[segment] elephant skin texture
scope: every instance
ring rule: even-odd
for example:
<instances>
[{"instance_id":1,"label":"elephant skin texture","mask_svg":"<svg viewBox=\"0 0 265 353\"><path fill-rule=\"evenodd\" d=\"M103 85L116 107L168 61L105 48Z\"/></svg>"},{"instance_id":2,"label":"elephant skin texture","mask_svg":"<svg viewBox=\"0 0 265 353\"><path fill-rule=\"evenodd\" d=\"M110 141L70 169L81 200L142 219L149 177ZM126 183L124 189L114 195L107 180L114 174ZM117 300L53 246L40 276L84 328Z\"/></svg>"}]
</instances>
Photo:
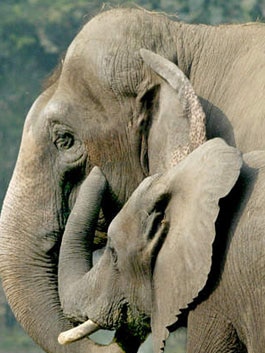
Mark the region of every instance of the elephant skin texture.
<instances>
[{"instance_id":1,"label":"elephant skin texture","mask_svg":"<svg viewBox=\"0 0 265 353\"><path fill-rule=\"evenodd\" d=\"M218 138L209 141L202 145L176 166L161 174L156 174L145 179L134 192L122 209L110 224L106 249L97 266L96 278L97 288L101 295L95 302L91 303L87 298L88 284L76 276L75 286L79 286L74 299L68 300L66 310L73 313L79 308L81 312L104 328L115 328L119 323L120 317L126 313L133 313L134 317L145 315L151 319L154 352L162 352L170 331L174 331L187 320L188 331L187 352L238 352L264 352L265 342L265 309L264 305L265 285L264 275L265 257L264 239L265 219L264 199L265 177L265 151L250 152L242 157L238 150L229 146ZM61 248L59 268L62 260L67 261L67 248L75 250L76 239L72 239L74 228L65 237ZM74 220L78 223L79 213L74 213ZM108 310L108 321L101 314Z\"/></svg>"},{"instance_id":2,"label":"elephant skin texture","mask_svg":"<svg viewBox=\"0 0 265 353\"><path fill-rule=\"evenodd\" d=\"M265 59L263 47L265 28L262 23L217 26L191 25L173 21L165 15L138 9L124 9L120 8L101 13L85 24L70 45L63 60L47 82L45 90L35 101L26 118L18 158L1 212L0 229L0 273L7 298L18 320L31 337L47 352L51 353L120 352L131 342L136 342L132 349L136 351L147 329L143 328L138 332L135 322L145 323L145 318L131 312L126 312L117 332L113 343L107 347L101 347L86 339L65 347L60 346L57 341L59 333L73 327L73 318L62 310L61 301L65 306L64 293L58 287L58 263L60 247L68 217L74 205L81 186L95 166L99 167L104 177L103 190L95 184L95 191L104 194L99 211L97 204L91 206L91 218L98 221L92 227L96 232L95 237L91 237L86 250L87 261L80 273L84 273L91 269L88 281L93 289L97 266L92 267L92 252L106 244L108 225L144 178L155 173L163 173L181 160L208 138L221 137L229 144L236 146L244 152L265 148L264 121L265 106L264 95ZM85 319L86 313L75 313L78 323ZM197 97L198 96L206 114L204 115ZM181 72L191 81L193 89Z\"/></svg>"}]
</instances>

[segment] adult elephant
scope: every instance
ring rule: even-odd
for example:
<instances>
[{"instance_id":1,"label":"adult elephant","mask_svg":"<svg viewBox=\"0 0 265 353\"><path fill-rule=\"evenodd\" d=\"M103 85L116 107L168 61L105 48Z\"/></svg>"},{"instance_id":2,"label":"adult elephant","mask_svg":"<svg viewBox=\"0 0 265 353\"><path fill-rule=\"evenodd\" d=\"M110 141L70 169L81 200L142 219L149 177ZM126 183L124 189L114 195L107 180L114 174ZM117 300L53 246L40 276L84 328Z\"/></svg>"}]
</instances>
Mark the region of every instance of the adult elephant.
<instances>
[{"instance_id":1,"label":"adult elephant","mask_svg":"<svg viewBox=\"0 0 265 353\"><path fill-rule=\"evenodd\" d=\"M65 311L75 317L81 312L90 319L81 326L59 336L60 343L70 342L87 334L91 325L109 328L115 327L125 310L151 317L155 353L162 352L170 330L174 330L188 318L188 337L187 352L243 352L263 352L265 345L265 308L264 304L265 286L264 272L265 260L264 235L265 216L264 201L265 179L265 151L253 152L244 155L244 165L239 151L218 138L206 142L176 166L161 174L156 174L145 179L134 192L120 212L110 224L106 249L95 269L94 282L87 282L87 273L82 273L82 262L84 258L80 257L80 249L86 238L84 230L89 229L80 216L86 208L89 215L94 214L99 207L95 201L95 195L104 196L104 190L97 185L104 185L104 178L99 169L94 169L82 187L84 192L78 199L69 219L61 246L59 266L59 282L62 289L62 301ZM75 263L79 265L79 272L69 274L69 252L75 253ZM92 203L95 207L94 211L88 208ZM108 312L108 320L104 317L103 312ZM92 216L89 223L94 221Z\"/></svg>"},{"instance_id":2,"label":"adult elephant","mask_svg":"<svg viewBox=\"0 0 265 353\"><path fill-rule=\"evenodd\" d=\"M96 236L87 243L88 251L83 266L86 271L92 268L92 252L106 243L106 231L109 223L135 188L150 171L161 170L185 157L190 151L205 141L205 115L197 97L188 79L176 66L155 56L153 62L161 74L161 62L166 72L165 79L160 78L147 66L142 73L145 77L138 97L129 92L130 87L119 77L110 84L106 79L112 81L114 73L118 74L116 66L108 73L113 64L105 65L110 58L101 51L101 44L96 53L95 43L101 42L97 35L103 36L100 16L85 27L70 47L58 76L34 103L26 119L19 156L2 211L0 229L0 269L6 295L16 316L30 336L47 352L123 352L135 352L150 330L149 319L143 316L124 317L117 329L114 342L108 346L100 346L87 339L68 347L61 347L57 340L59 333L87 318L81 313L70 321L62 310L58 290L57 270L59 248L67 219L83 181L95 165L100 166L108 182L108 197L102 200L100 215L96 225ZM158 148L162 149L162 145L166 146L166 155L155 156ZM69 274L77 272L74 260L68 268ZM141 51L148 62L153 57L152 53ZM92 284L95 271L94 267L87 278ZM156 100L157 111L151 107L152 100ZM117 86L125 90L117 96ZM101 70L98 66L98 59L103 60ZM82 217L88 222L93 214ZM136 63L143 66L139 55ZM128 77L128 84L137 84ZM174 133L178 124L181 133ZM67 260L76 258L72 252ZM121 70L127 70L121 61ZM114 43L109 42L109 51ZM150 87L151 82L155 83L156 87Z\"/></svg>"},{"instance_id":3,"label":"adult elephant","mask_svg":"<svg viewBox=\"0 0 265 353\"><path fill-rule=\"evenodd\" d=\"M57 285L57 272L58 252L67 217L74 203L81 183L95 165L101 168L108 182L109 199L104 201L97 229L104 232L110 221L144 177L155 172L163 172L204 141L204 117L194 95L187 95L184 111L179 100L185 93L185 89L175 90L171 65L160 64L144 51L140 54L140 48L147 48L178 64L190 79L201 98L207 115L208 137L221 136L244 151L264 147L264 78L265 63L263 49L264 28L261 24L213 27L188 25L171 21L166 16L137 9L118 9L100 14L86 24L71 44L61 64L50 80L46 89L34 103L26 120L18 159L1 214L0 263L4 287L9 301L18 319L33 338L48 352L62 352L57 343L57 334L70 325L60 309ZM68 347L69 352L99 349L87 341ZM90 250L104 238L100 232L96 240ZM195 119L193 113L199 111L199 120ZM89 255L87 267L91 267L91 260ZM112 345L110 349L116 350L118 346ZM148 64L143 64L142 56ZM195 107L191 104L195 99Z\"/></svg>"}]
</instances>

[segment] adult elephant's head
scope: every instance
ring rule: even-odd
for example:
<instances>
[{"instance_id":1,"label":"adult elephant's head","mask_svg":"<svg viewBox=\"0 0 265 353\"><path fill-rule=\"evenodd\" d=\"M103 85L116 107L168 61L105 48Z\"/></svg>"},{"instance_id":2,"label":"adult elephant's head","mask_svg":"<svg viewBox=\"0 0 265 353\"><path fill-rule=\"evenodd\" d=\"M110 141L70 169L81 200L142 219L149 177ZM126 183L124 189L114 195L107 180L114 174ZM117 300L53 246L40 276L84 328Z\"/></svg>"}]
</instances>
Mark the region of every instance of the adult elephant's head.
<instances>
[{"instance_id":1,"label":"adult elephant's head","mask_svg":"<svg viewBox=\"0 0 265 353\"><path fill-rule=\"evenodd\" d=\"M176 67L141 49L146 47L160 53L169 52L173 61L175 55L168 35L170 21L161 15L153 15L141 10L133 10L129 17L124 14L130 10L115 10L101 14L86 24L71 44L61 65L52 77L47 88L34 103L26 119L19 155L2 211L0 229L0 269L6 295L16 316L30 335L48 352L59 352L63 350L57 343L57 335L71 325L62 312L58 295L57 274L58 253L67 218L75 201L81 184L95 165L99 166L107 179L108 199L104 199L101 215L96 227L98 232L97 242L104 242L104 233L108 224L143 178L149 174L164 170L181 159L205 139L204 115L196 97L187 80ZM66 348L71 352L84 352L95 347L88 341ZM95 241L91 241L89 252L95 247ZM107 349L117 350L117 346L113 345ZM139 31L139 26L145 27L144 31Z\"/></svg>"},{"instance_id":2,"label":"adult elephant's head","mask_svg":"<svg viewBox=\"0 0 265 353\"><path fill-rule=\"evenodd\" d=\"M136 319L145 316L151 318L151 323L155 352L163 351L163 345L169 334L168 328L176 324L183 311L187 310L190 304L194 304L198 296L205 286L212 266L213 244L215 237L215 223L219 210L219 200L228 194L238 179L242 163L242 157L238 150L229 146L219 138L207 142L194 151L184 160L163 174L156 174L145 179L134 192L122 209L110 224L108 232L108 242L103 255L95 267L92 281L89 273L84 272L87 237L86 233L93 225L93 217L80 217L80 214L93 214L87 205L94 205L94 211L98 208L95 199L95 181L104 186L104 178L99 169L94 169L83 185L84 191L78 199L68 221L61 248L59 266L59 280L63 307L67 314L77 319L81 314L88 320L80 326L61 334L58 339L62 343L70 343L87 335L92 329L118 327L123 320ZM77 269L68 272L74 261ZM101 186L101 195L105 194Z\"/></svg>"}]
</instances>

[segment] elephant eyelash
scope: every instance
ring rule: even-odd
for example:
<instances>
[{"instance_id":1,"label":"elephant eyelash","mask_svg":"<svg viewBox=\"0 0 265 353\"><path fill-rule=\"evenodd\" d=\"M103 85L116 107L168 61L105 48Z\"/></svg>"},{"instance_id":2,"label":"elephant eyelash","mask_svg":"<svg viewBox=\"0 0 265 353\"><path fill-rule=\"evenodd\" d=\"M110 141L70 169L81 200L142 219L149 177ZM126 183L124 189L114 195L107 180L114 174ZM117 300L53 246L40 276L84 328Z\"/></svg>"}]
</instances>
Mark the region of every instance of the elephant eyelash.
<instances>
[{"instance_id":1,"label":"elephant eyelash","mask_svg":"<svg viewBox=\"0 0 265 353\"><path fill-rule=\"evenodd\" d=\"M118 257L116 252L114 248L110 246L108 248L110 252L111 256L113 260L114 264L117 264L118 260Z\"/></svg>"}]
</instances>

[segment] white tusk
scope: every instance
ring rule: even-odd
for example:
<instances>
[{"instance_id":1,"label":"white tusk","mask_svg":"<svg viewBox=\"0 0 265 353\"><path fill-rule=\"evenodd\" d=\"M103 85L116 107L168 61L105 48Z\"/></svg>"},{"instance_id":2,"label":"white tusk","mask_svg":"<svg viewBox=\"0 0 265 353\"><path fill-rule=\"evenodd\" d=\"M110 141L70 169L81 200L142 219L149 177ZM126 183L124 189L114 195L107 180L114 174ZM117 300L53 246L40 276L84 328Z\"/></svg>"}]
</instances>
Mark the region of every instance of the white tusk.
<instances>
[{"instance_id":1,"label":"white tusk","mask_svg":"<svg viewBox=\"0 0 265 353\"><path fill-rule=\"evenodd\" d=\"M83 323L78 326L71 329L63 332L59 334L58 338L58 342L62 345L74 342L87 336L99 330L100 328L98 325L91 320L87 320L87 321Z\"/></svg>"}]
</instances>

